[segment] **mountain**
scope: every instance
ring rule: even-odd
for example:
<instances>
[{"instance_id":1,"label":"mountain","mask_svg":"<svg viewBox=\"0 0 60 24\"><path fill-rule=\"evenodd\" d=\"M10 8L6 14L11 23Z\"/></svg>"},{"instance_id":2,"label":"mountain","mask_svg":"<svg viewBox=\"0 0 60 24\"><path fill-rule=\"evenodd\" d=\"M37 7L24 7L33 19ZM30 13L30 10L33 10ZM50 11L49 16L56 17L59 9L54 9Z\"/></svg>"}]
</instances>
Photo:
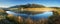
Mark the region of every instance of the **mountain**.
<instances>
[{"instance_id":1,"label":"mountain","mask_svg":"<svg viewBox=\"0 0 60 24\"><path fill-rule=\"evenodd\" d=\"M21 7L26 8L38 8L45 7L45 6L37 4L26 4L24 5L18 5L10 7L11 8L23 8Z\"/></svg>"}]
</instances>

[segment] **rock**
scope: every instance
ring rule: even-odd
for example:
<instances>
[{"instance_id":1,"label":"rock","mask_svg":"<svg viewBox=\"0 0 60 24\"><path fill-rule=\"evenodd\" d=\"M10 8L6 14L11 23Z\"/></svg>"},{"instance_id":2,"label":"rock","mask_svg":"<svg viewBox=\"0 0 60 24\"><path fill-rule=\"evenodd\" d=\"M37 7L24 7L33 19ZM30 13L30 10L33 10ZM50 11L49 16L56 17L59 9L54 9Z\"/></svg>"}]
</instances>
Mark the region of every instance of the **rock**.
<instances>
[{"instance_id":1,"label":"rock","mask_svg":"<svg viewBox=\"0 0 60 24\"><path fill-rule=\"evenodd\" d=\"M14 21L18 23L19 24L23 24L23 18L20 16L18 16L14 18Z\"/></svg>"},{"instance_id":2,"label":"rock","mask_svg":"<svg viewBox=\"0 0 60 24\"><path fill-rule=\"evenodd\" d=\"M14 20L15 16L11 14L8 14L6 18L9 20Z\"/></svg>"},{"instance_id":3,"label":"rock","mask_svg":"<svg viewBox=\"0 0 60 24\"><path fill-rule=\"evenodd\" d=\"M28 17L25 21L26 24L34 24L33 20L29 18Z\"/></svg>"},{"instance_id":4,"label":"rock","mask_svg":"<svg viewBox=\"0 0 60 24\"><path fill-rule=\"evenodd\" d=\"M8 15L5 10L1 9L0 10L0 20L5 19L7 18L4 18Z\"/></svg>"},{"instance_id":5,"label":"rock","mask_svg":"<svg viewBox=\"0 0 60 24\"><path fill-rule=\"evenodd\" d=\"M0 8L0 13L6 13L5 10L1 9Z\"/></svg>"},{"instance_id":6,"label":"rock","mask_svg":"<svg viewBox=\"0 0 60 24\"><path fill-rule=\"evenodd\" d=\"M60 24L60 16L51 16L50 18L49 16L48 24Z\"/></svg>"}]
</instances>

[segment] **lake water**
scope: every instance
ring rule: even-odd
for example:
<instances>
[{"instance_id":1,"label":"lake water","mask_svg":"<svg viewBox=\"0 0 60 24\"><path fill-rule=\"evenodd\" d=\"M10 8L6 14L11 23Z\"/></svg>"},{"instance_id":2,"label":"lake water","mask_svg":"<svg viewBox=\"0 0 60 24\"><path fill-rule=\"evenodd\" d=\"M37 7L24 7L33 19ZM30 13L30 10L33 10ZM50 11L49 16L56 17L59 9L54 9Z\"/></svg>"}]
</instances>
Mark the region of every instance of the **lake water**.
<instances>
[{"instance_id":1,"label":"lake water","mask_svg":"<svg viewBox=\"0 0 60 24\"><path fill-rule=\"evenodd\" d=\"M50 16L53 15L53 12L45 12L41 14L29 15L27 14L15 13L11 11L5 11L9 14L12 14L16 16L21 16L25 18L26 18L30 17L31 19L36 20L44 18L46 19Z\"/></svg>"}]
</instances>

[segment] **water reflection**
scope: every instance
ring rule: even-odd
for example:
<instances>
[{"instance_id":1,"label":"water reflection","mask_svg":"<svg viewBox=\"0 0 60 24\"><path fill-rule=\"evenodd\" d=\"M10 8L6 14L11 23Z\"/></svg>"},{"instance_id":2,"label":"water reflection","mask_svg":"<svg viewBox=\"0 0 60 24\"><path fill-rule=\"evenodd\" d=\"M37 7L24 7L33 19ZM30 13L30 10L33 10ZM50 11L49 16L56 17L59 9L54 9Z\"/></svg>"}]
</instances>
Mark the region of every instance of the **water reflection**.
<instances>
[{"instance_id":1,"label":"water reflection","mask_svg":"<svg viewBox=\"0 0 60 24\"><path fill-rule=\"evenodd\" d=\"M42 18L46 18L46 20L49 16L53 15L53 12L45 12L41 14L32 15L29 17L32 17L30 18L35 20L36 18L37 20ZM15 12L10 11L5 11L9 14L12 14L16 16L21 16L25 18L28 18L29 16L30 15L25 14L13 13Z\"/></svg>"},{"instance_id":2,"label":"water reflection","mask_svg":"<svg viewBox=\"0 0 60 24\"><path fill-rule=\"evenodd\" d=\"M31 17L35 20L36 19L40 19L45 18L46 20L49 16L53 15L53 12L45 12L41 14L37 14Z\"/></svg>"}]
</instances>

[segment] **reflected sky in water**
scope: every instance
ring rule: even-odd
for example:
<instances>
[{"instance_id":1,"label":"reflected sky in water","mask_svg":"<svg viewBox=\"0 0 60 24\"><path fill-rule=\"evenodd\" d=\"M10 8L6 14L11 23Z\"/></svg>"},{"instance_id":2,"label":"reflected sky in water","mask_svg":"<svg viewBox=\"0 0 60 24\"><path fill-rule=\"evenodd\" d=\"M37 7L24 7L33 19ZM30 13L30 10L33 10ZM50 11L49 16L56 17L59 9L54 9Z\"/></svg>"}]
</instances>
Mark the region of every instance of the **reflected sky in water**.
<instances>
[{"instance_id":1,"label":"reflected sky in water","mask_svg":"<svg viewBox=\"0 0 60 24\"><path fill-rule=\"evenodd\" d=\"M45 12L41 14L37 14L31 17L34 19L40 19L45 18L46 20L49 16L53 15L53 12Z\"/></svg>"},{"instance_id":2,"label":"reflected sky in water","mask_svg":"<svg viewBox=\"0 0 60 24\"><path fill-rule=\"evenodd\" d=\"M16 16L17 14L17 16L21 16L26 18L31 17L31 19L36 19L47 18L52 15L53 15L53 12L45 12L41 14L29 15L25 14L21 14L15 13L11 11L5 11L9 14L12 14Z\"/></svg>"}]
</instances>

